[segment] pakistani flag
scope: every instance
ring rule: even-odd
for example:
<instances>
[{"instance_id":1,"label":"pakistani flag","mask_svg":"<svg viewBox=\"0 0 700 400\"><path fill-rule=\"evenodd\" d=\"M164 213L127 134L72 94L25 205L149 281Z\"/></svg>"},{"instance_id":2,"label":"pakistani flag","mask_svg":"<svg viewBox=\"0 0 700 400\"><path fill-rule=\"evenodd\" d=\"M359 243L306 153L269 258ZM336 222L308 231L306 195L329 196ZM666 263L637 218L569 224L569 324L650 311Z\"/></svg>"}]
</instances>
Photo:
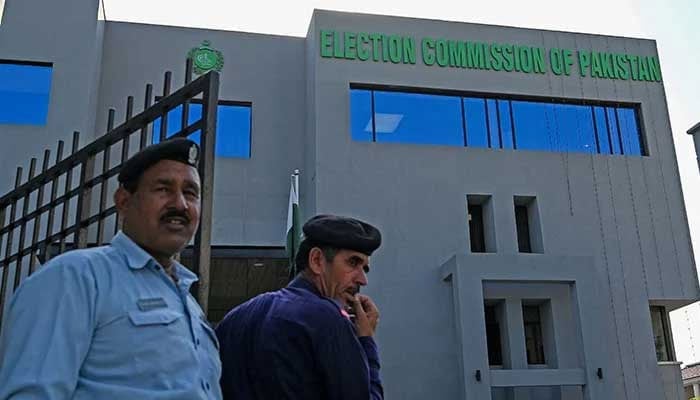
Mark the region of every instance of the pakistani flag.
<instances>
[{"instance_id":1,"label":"pakistani flag","mask_svg":"<svg viewBox=\"0 0 700 400\"><path fill-rule=\"evenodd\" d=\"M296 275L296 269L294 262L301 240L301 226L299 204L298 186L299 178L299 171L295 170L291 177L291 183L289 199L286 234L286 250L289 261L290 278Z\"/></svg>"}]
</instances>

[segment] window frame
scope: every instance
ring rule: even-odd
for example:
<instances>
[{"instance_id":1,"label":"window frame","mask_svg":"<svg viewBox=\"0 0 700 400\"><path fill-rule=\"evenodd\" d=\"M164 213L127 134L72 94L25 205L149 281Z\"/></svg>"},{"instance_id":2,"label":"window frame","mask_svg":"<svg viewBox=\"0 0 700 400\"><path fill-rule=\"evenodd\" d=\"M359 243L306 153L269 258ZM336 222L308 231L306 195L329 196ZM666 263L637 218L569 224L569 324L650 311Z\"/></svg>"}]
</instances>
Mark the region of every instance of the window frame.
<instances>
[{"instance_id":1,"label":"window frame","mask_svg":"<svg viewBox=\"0 0 700 400\"><path fill-rule=\"evenodd\" d=\"M521 304L523 319L523 329L526 353L526 360L528 367L533 367L547 366L548 361L545 349L546 346L542 314L541 304L526 304ZM538 354L533 354L534 361L543 361L541 362L531 362L529 352L527 352L528 346L528 327L536 327L535 332L540 336L533 338L535 342L534 344L537 348L533 350ZM537 321L526 321L526 308L528 309L535 310L537 315Z\"/></svg>"},{"instance_id":2,"label":"window frame","mask_svg":"<svg viewBox=\"0 0 700 400\"><path fill-rule=\"evenodd\" d=\"M253 126L253 105L252 101L228 100L218 100L217 104L217 108L220 106L229 106L246 107L250 108L249 123L250 128L248 133L249 151L247 157L224 157L227 158L248 159L252 159L253 141L252 142ZM151 144L155 143L154 141L156 134L154 127L156 121L161 121L162 116L160 116L151 123ZM203 99L191 99L188 103L190 105L194 104L203 105ZM161 100L164 96L156 96L155 99L156 102ZM168 111L168 113L175 110L183 105L181 104ZM219 127L217 123L217 135ZM170 119L168 119L168 124L170 124ZM217 111L217 117L218 115L218 109Z\"/></svg>"},{"instance_id":3,"label":"window frame","mask_svg":"<svg viewBox=\"0 0 700 400\"><path fill-rule=\"evenodd\" d=\"M661 327L666 349L667 360L659 360L657 355L657 362L671 362L676 361L675 351L672 340L672 334L670 324L668 318L668 313L665 306L653 305L649 305L650 312L650 316L652 327L652 337L654 334L654 319L653 314L658 311L660 315ZM656 341L653 337L654 345L654 349L656 354Z\"/></svg>"},{"instance_id":4,"label":"window frame","mask_svg":"<svg viewBox=\"0 0 700 400\"><path fill-rule=\"evenodd\" d=\"M630 156L626 154L617 154L612 151L612 143L608 143L611 150L610 154L600 151L597 134L599 129L596 125L594 107L602 107L607 118L607 108L612 108L617 118L617 108L629 108L633 110L635 115L640 150L640 154L631 156L648 157L650 153L645 128L643 122L642 107L641 103L557 97L551 97L516 94L493 93L485 92L456 90L452 89L434 89L397 85L388 85L351 82L348 90L369 90L372 101L370 118L374 120L374 91L416 94L454 96L460 97L462 110L461 114L464 138L463 147L475 147L469 145L468 140L469 132L464 110L464 98L479 98L484 100L488 144L486 148L493 149L504 149L503 143L501 121L496 121L500 141L499 146L492 146L491 130L489 113L488 100L494 100L496 112L499 112L499 101L508 101L509 117L512 136L512 150L518 150L516 128L514 120L512 101L524 101L552 105L571 105L591 107L591 120L596 147L596 152L591 154L604 155L617 155ZM372 142L376 142L376 130L373 123ZM550 153L557 151L545 150Z\"/></svg>"},{"instance_id":5,"label":"window frame","mask_svg":"<svg viewBox=\"0 0 700 400\"><path fill-rule=\"evenodd\" d=\"M46 67L50 68L50 83L48 88L46 110L46 119L42 124L12 122L0 123L0 125L35 126L40 126L45 127L48 123L49 114L51 103L51 96L54 83L54 63L52 62L28 60L17 60L0 58L0 65L32 66L37 67ZM2 10L0 10L0 19L2 16Z\"/></svg>"}]
</instances>

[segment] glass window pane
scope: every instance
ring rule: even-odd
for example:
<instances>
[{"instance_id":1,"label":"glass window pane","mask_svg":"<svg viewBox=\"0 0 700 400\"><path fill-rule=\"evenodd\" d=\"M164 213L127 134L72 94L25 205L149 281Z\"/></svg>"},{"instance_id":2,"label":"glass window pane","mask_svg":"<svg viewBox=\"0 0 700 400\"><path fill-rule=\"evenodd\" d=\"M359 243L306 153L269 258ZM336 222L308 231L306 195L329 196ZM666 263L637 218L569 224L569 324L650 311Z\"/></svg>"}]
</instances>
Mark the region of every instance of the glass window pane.
<instances>
[{"instance_id":1,"label":"glass window pane","mask_svg":"<svg viewBox=\"0 0 700 400\"><path fill-rule=\"evenodd\" d=\"M352 139L356 141L362 141L369 142L373 141L371 113L371 90L350 89L350 113L351 135Z\"/></svg>"},{"instance_id":2,"label":"glass window pane","mask_svg":"<svg viewBox=\"0 0 700 400\"><path fill-rule=\"evenodd\" d=\"M555 151L557 139L556 136L556 127L554 119L553 108L551 104L523 101L512 101L513 116L516 134L517 149L549 151Z\"/></svg>"},{"instance_id":3,"label":"glass window pane","mask_svg":"<svg viewBox=\"0 0 700 400\"><path fill-rule=\"evenodd\" d=\"M653 334L657 358L658 361L671 361L668 340L670 336L665 321L665 308L658 306L651 306L650 309Z\"/></svg>"},{"instance_id":4,"label":"glass window pane","mask_svg":"<svg viewBox=\"0 0 700 400\"><path fill-rule=\"evenodd\" d=\"M612 154L610 145L611 135L609 131L604 108L602 107L594 107L594 115L598 141L599 147L599 153L604 154Z\"/></svg>"},{"instance_id":5,"label":"glass window pane","mask_svg":"<svg viewBox=\"0 0 700 400\"><path fill-rule=\"evenodd\" d=\"M503 364L502 359L502 351L500 327L497 308L501 307L494 305L485 304L485 318L486 328L487 346L489 365L491 366Z\"/></svg>"},{"instance_id":6,"label":"glass window pane","mask_svg":"<svg viewBox=\"0 0 700 400\"><path fill-rule=\"evenodd\" d=\"M578 105L560 104L554 106L557 124L558 142L557 151L568 152L580 152L593 153L596 151L592 117L590 107Z\"/></svg>"},{"instance_id":7,"label":"glass window pane","mask_svg":"<svg viewBox=\"0 0 700 400\"><path fill-rule=\"evenodd\" d=\"M374 91L376 142L429 144L464 146L464 141L462 123L460 98L449 96Z\"/></svg>"},{"instance_id":8,"label":"glass window pane","mask_svg":"<svg viewBox=\"0 0 700 400\"><path fill-rule=\"evenodd\" d=\"M476 98L463 98L467 135L467 146L474 147L488 147L488 131L486 121L486 112L484 99Z\"/></svg>"},{"instance_id":9,"label":"glass window pane","mask_svg":"<svg viewBox=\"0 0 700 400\"><path fill-rule=\"evenodd\" d=\"M526 352L528 364L546 364L544 353L544 344L543 340L539 306L522 305L525 337Z\"/></svg>"},{"instance_id":10,"label":"glass window pane","mask_svg":"<svg viewBox=\"0 0 700 400\"><path fill-rule=\"evenodd\" d=\"M510 105L510 101L506 100L498 100L498 115L500 122L501 135L502 143L502 147L508 149L513 149L513 133L512 129Z\"/></svg>"},{"instance_id":11,"label":"glass window pane","mask_svg":"<svg viewBox=\"0 0 700 400\"><path fill-rule=\"evenodd\" d=\"M453 96L351 89L351 135L354 140L427 144L459 145L494 148L559 152L575 152L609 154L644 155L644 148L635 108L621 108L541 101L525 101L504 99L465 97L460 100ZM457 105L454 100L462 101L460 118L456 116ZM373 107L375 115L371 117Z\"/></svg>"},{"instance_id":12,"label":"glass window pane","mask_svg":"<svg viewBox=\"0 0 700 400\"><path fill-rule=\"evenodd\" d=\"M219 104L217 112L217 129L215 153L218 157L241 158L250 158L251 154L251 107L247 106L229 105ZM166 137L170 137L181 129L182 107L178 106L168 113L168 124ZM193 123L200 119L202 114L202 104L189 104L188 123ZM153 122L153 143L159 143L160 125L160 118ZM200 132L196 131L188 137L195 142L200 143Z\"/></svg>"},{"instance_id":13,"label":"glass window pane","mask_svg":"<svg viewBox=\"0 0 700 400\"><path fill-rule=\"evenodd\" d=\"M490 148L502 148L502 143L500 135L499 122L498 115L497 104L496 100L492 99L486 99L487 107L487 117L489 134L490 144Z\"/></svg>"},{"instance_id":14,"label":"glass window pane","mask_svg":"<svg viewBox=\"0 0 700 400\"><path fill-rule=\"evenodd\" d=\"M623 153L627 155L642 155L640 139L641 136L638 127L635 110L632 108L625 108L621 107L617 109L617 115L620 127L620 131L623 148Z\"/></svg>"},{"instance_id":15,"label":"glass window pane","mask_svg":"<svg viewBox=\"0 0 700 400\"><path fill-rule=\"evenodd\" d=\"M47 120L52 70L51 66L28 65L5 63L0 63L0 124L45 125Z\"/></svg>"},{"instance_id":16,"label":"glass window pane","mask_svg":"<svg viewBox=\"0 0 700 400\"><path fill-rule=\"evenodd\" d=\"M612 154L621 154L620 136L619 135L617 118L615 108L611 107L606 107L606 111L607 123L610 133L612 148Z\"/></svg>"}]
</instances>

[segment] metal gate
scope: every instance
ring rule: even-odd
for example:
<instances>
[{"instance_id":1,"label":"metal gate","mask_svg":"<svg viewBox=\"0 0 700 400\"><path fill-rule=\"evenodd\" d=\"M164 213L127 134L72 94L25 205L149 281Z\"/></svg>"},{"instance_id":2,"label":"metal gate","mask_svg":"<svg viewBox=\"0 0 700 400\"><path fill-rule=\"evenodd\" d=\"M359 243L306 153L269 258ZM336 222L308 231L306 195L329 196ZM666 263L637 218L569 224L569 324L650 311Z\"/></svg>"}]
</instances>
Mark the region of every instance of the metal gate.
<instances>
[{"instance_id":1,"label":"metal gate","mask_svg":"<svg viewBox=\"0 0 700 400\"><path fill-rule=\"evenodd\" d=\"M6 301L23 280L49 259L68 250L103 245L120 227L110 190L117 187L116 178L124 162L132 155L152 142L184 137L199 133L201 150L199 169L201 181L201 222L195 237L192 268L200 277L195 296L206 313L209 293L209 269L211 248L212 202L215 140L219 83L219 73L212 71L191 82L192 62L188 58L185 70L185 85L171 94L171 71L165 72L162 96L153 104L153 88L151 84L146 85L143 111L133 116L134 100L130 95L126 103L126 120L114 128L115 110L110 108L108 115L107 133L78 150L79 132L74 132L69 153L64 157L64 142L60 140L52 164L51 150L45 150L40 170L37 175L37 158L31 158L26 181L21 167L17 168L15 189L0 198L0 273L2 277L0 285L0 329ZM177 107L181 113L180 130L168 136L168 113ZM189 106L192 100L202 104L202 118L190 122ZM159 132L152 132L154 120L159 126Z\"/></svg>"}]
</instances>

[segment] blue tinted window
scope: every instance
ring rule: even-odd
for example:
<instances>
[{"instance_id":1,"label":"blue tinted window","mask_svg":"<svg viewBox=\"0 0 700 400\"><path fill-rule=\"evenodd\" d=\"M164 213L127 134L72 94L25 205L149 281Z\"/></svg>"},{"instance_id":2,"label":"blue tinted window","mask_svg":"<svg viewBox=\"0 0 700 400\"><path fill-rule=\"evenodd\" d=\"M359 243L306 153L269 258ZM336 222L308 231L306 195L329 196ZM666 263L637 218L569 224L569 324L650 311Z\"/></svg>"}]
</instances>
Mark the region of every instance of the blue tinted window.
<instances>
[{"instance_id":1,"label":"blue tinted window","mask_svg":"<svg viewBox=\"0 0 700 400\"><path fill-rule=\"evenodd\" d=\"M623 149L623 153L629 155L641 155L641 145L640 140L641 136L638 128L635 110L630 108L623 108L621 107L617 109L617 115L619 123Z\"/></svg>"},{"instance_id":2,"label":"blue tinted window","mask_svg":"<svg viewBox=\"0 0 700 400\"><path fill-rule=\"evenodd\" d=\"M488 134L486 119L486 113L485 100L478 98L463 98L467 137L467 145L475 147L489 147Z\"/></svg>"},{"instance_id":3,"label":"blue tinted window","mask_svg":"<svg viewBox=\"0 0 700 400\"><path fill-rule=\"evenodd\" d=\"M593 123L590 107L577 105L557 104L554 107L557 124L556 130L558 139L558 144L557 151L580 152L595 153L596 151Z\"/></svg>"},{"instance_id":4,"label":"blue tinted window","mask_svg":"<svg viewBox=\"0 0 700 400\"><path fill-rule=\"evenodd\" d=\"M0 124L45 125L47 120L52 70L51 66L28 65L5 63L0 63Z\"/></svg>"},{"instance_id":5,"label":"blue tinted window","mask_svg":"<svg viewBox=\"0 0 700 400\"><path fill-rule=\"evenodd\" d=\"M545 151L555 151L558 147L558 141L556 133L556 122L554 116L554 108L551 104L523 101L512 101L513 114L513 118L516 129L516 141L518 149L536 150Z\"/></svg>"},{"instance_id":6,"label":"blue tinted window","mask_svg":"<svg viewBox=\"0 0 700 400\"><path fill-rule=\"evenodd\" d=\"M354 89L350 91L350 104L351 134L353 140L358 141L373 141L373 134L371 102L372 92L368 90Z\"/></svg>"},{"instance_id":7,"label":"blue tinted window","mask_svg":"<svg viewBox=\"0 0 700 400\"><path fill-rule=\"evenodd\" d=\"M513 129L511 120L510 101L506 100L498 100L498 110L497 114L499 118L502 144L502 147L508 149L513 149Z\"/></svg>"},{"instance_id":8,"label":"blue tinted window","mask_svg":"<svg viewBox=\"0 0 700 400\"><path fill-rule=\"evenodd\" d=\"M496 100L490 99L486 99L487 107L487 117L489 136L489 146L492 148L501 148L502 144L500 130L498 120L498 115L497 104Z\"/></svg>"},{"instance_id":9,"label":"blue tinted window","mask_svg":"<svg viewBox=\"0 0 700 400\"><path fill-rule=\"evenodd\" d=\"M602 154L612 154L610 145L611 137L610 132L608 128L607 121L605 113L605 108L597 106L593 107L594 111L594 117L597 136L599 150L598 152Z\"/></svg>"},{"instance_id":10,"label":"blue tinted window","mask_svg":"<svg viewBox=\"0 0 700 400\"><path fill-rule=\"evenodd\" d=\"M613 154L622 154L621 141L618 128L618 122L615 108L611 107L607 107L606 110L607 123L610 134Z\"/></svg>"},{"instance_id":11,"label":"blue tinted window","mask_svg":"<svg viewBox=\"0 0 700 400\"><path fill-rule=\"evenodd\" d=\"M374 91L375 127L376 142L391 142L464 146L464 142L461 115L460 97L406 93Z\"/></svg>"},{"instance_id":12,"label":"blue tinted window","mask_svg":"<svg viewBox=\"0 0 700 400\"><path fill-rule=\"evenodd\" d=\"M352 89L351 94L351 133L354 140L367 141L440 144L509 149L610 154L644 155L644 147L636 109L628 107L611 107L543 101L528 101L479 97L461 97L399 92L387 92Z\"/></svg>"},{"instance_id":13,"label":"blue tinted window","mask_svg":"<svg viewBox=\"0 0 700 400\"><path fill-rule=\"evenodd\" d=\"M242 158L250 158L251 154L251 106L245 106L219 104L217 112L217 128L215 154L219 157ZM182 107L180 106L168 112L167 137L171 136L181 130ZM189 105L188 123L194 123L202 117L202 105L194 103ZM158 143L160 130L160 118L153 122L153 142ZM188 137L199 144L200 132L198 131Z\"/></svg>"}]
</instances>

